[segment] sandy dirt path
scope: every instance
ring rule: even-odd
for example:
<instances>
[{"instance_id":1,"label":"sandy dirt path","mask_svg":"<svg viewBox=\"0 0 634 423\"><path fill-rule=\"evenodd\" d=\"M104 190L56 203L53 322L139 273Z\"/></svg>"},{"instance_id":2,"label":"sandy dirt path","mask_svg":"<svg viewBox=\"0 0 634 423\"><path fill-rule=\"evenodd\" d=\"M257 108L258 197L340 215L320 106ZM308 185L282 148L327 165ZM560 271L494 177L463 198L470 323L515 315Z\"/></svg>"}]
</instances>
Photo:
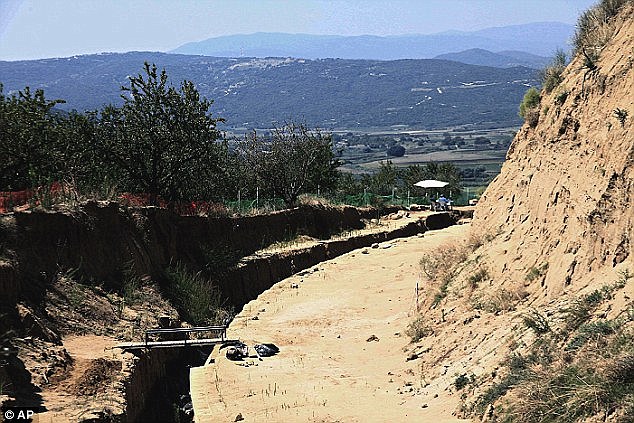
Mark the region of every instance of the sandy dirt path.
<instances>
[{"instance_id":1,"label":"sandy dirt path","mask_svg":"<svg viewBox=\"0 0 634 423\"><path fill-rule=\"evenodd\" d=\"M417 360L406 361L409 338L404 333L415 312L415 286L420 277L418 262L424 252L441 244L458 240L465 235L469 225L460 225L437 231L428 232L422 237L411 237L381 244L380 248L357 250L313 267L278 283L245 306L228 329L228 337L240 339L251 347L256 343L273 342L281 349L279 355L262 359L250 358L242 362L232 362L223 357L224 350L214 352L215 363L191 370L192 392L197 422L233 422L240 413L245 422L460 422L451 414L459 402L458 394L453 394L442 386L427 386Z\"/></svg>"}]
</instances>

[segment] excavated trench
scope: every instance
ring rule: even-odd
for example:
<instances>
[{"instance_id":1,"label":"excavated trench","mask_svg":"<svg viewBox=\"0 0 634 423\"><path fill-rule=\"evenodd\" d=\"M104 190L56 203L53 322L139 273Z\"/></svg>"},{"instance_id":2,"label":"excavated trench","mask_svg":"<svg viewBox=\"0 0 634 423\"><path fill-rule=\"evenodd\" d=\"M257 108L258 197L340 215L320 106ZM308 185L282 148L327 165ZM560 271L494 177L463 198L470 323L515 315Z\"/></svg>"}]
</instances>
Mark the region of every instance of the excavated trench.
<instances>
[{"instance_id":1,"label":"excavated trench","mask_svg":"<svg viewBox=\"0 0 634 423\"><path fill-rule=\"evenodd\" d=\"M433 214L392 229L368 233L361 232L367 220L380 217L376 209L305 207L260 216L212 218L193 216L177 216L166 210L154 208L133 210L120 208L118 204L91 202L72 212L25 212L2 215L0 225L0 295L4 300L0 312L6 316L4 325L18 337L53 338L61 343L56 326L48 324L46 304L48 284L61 271L70 271L85 281L99 281L105 291L121 291L126 272L132 271L158 281L164 269L174 262L185 263L192 268L210 272L218 270L218 263L209 264L220 257L224 261L223 278L216 280L223 295L234 308L238 309L277 282L297 272L355 249L396 238L410 236L432 229L440 229L454 224L465 213L457 212ZM186 414L189 386L189 366L201 366L210 351L197 348L187 349L151 350L127 359L132 365L120 391L126 408L119 416L101 412L95 421L160 421L191 418ZM253 254L278 240L285 240L298 235L305 235L318 240L305 247L279 253ZM36 324L27 325L16 311L18 303L31 307ZM18 406L30 391L37 392L29 380L25 389L14 392L12 403ZM358 235L331 239L331 235L357 229ZM11 371L5 368L0 375L6 378ZM22 368L21 378L29 379Z\"/></svg>"}]
</instances>

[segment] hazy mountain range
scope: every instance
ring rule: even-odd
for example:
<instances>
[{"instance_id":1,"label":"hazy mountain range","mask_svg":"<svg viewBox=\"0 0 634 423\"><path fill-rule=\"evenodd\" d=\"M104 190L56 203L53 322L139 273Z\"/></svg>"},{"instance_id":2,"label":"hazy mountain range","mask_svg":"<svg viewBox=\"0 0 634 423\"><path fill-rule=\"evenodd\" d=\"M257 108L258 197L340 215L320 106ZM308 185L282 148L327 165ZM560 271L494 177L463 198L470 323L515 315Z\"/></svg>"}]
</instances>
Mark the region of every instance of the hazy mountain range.
<instances>
[{"instance_id":1,"label":"hazy mountain range","mask_svg":"<svg viewBox=\"0 0 634 423\"><path fill-rule=\"evenodd\" d=\"M433 129L452 127L485 128L520 125L521 121L517 114L518 104L529 86L537 85L536 71L525 67L501 68L478 66L444 60L428 59L387 61L336 59L313 60L286 58L225 58L142 52L77 56L66 58L8 62L0 62L0 82L4 84L4 94L10 93L28 86L32 89L43 88L48 99L61 98L67 101L61 108L83 110L98 109L107 103L122 104L120 86L128 84L128 77L142 72L144 61L156 63L160 68L166 68L171 83L175 85L185 79L193 81L203 96L215 100L211 110L214 115L226 118L228 128L268 127L288 119L304 120L311 126L352 129L384 128L398 125L402 128Z\"/></svg>"},{"instance_id":2,"label":"hazy mountain range","mask_svg":"<svg viewBox=\"0 0 634 423\"><path fill-rule=\"evenodd\" d=\"M523 52L539 56L551 57L557 48L568 50L568 42L574 32L574 26L556 22L542 22L518 25L490 28L471 32L451 31L427 35L375 36L343 36L273 33L257 33L245 35L222 36L185 44L171 51L173 53L225 57L290 57L311 59L328 58L387 60L433 58L442 54L461 52L465 50L480 49L492 52Z\"/></svg>"},{"instance_id":3,"label":"hazy mountain range","mask_svg":"<svg viewBox=\"0 0 634 423\"><path fill-rule=\"evenodd\" d=\"M518 66L523 66L538 69L544 68L551 60L551 58L532 54L520 51L503 51L495 53L484 49L470 49L455 53L449 53L436 56L435 59L450 60L468 64L507 68Z\"/></svg>"}]
</instances>

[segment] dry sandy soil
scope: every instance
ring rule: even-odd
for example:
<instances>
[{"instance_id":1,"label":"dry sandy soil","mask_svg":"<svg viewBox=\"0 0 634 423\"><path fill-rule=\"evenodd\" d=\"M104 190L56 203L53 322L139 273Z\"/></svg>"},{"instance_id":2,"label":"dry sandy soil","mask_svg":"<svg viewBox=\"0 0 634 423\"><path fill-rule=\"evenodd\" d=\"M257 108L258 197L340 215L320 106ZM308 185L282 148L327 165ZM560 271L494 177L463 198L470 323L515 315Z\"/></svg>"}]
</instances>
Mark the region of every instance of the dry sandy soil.
<instances>
[{"instance_id":1,"label":"dry sandy soil","mask_svg":"<svg viewBox=\"0 0 634 423\"><path fill-rule=\"evenodd\" d=\"M406 361L410 339L405 333L408 323L415 318L416 304L415 286L421 280L418 262L423 253L447 242L457 241L465 236L469 225L459 225L444 230L427 232L423 237L412 237L381 244L379 248L357 250L316 266L280 282L245 306L228 329L228 337L240 339L251 347L249 351L253 356L241 362L227 361L222 350L213 352L214 364L192 369L192 392L197 422L239 421L239 414L245 421L290 422L460 422L452 414L459 402L459 395L439 384L427 385L417 360ZM278 355L257 360L252 345L271 341L281 349Z\"/></svg>"},{"instance_id":2,"label":"dry sandy soil","mask_svg":"<svg viewBox=\"0 0 634 423\"><path fill-rule=\"evenodd\" d=\"M105 403L114 412L122 412L125 405L120 397L112 394L111 380L121 373L122 364L119 353L111 349L118 342L111 337L92 335L72 336L64 338L64 348L72 359L72 364L67 370L51 379L51 383L44 386L41 394L43 402L47 408L47 412L36 415L35 422L40 423L46 423L51 422L62 423L78 421L102 410Z\"/></svg>"}]
</instances>

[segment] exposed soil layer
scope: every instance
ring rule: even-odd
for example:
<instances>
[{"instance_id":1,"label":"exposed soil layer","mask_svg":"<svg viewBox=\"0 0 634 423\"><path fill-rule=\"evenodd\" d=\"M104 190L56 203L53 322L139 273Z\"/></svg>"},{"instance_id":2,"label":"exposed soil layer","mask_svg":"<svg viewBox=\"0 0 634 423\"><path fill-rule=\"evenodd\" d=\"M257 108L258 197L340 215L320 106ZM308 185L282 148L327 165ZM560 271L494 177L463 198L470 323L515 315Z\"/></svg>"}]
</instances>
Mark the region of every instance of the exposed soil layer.
<instances>
[{"instance_id":1,"label":"exposed soil layer","mask_svg":"<svg viewBox=\"0 0 634 423\"><path fill-rule=\"evenodd\" d=\"M491 183L477 207L474 224L484 231L501 235L489 249L493 255L504 254L504 259L491 260L491 269L499 278L507 280L522 280L530 268L549 264L543 278L527 288L532 292L553 300L567 291L583 289L592 273L617 266L632 255L634 246L634 209L631 205L634 194L634 120L631 115L621 124L614 113L616 109L626 110L634 116L634 4L627 2L620 14L613 19L610 40L600 52L593 69L587 68L583 54L578 54L567 67L562 76L562 82L550 94L542 93L539 112L539 121L535 127L525 124L512 143L500 175Z\"/></svg>"}]
</instances>

